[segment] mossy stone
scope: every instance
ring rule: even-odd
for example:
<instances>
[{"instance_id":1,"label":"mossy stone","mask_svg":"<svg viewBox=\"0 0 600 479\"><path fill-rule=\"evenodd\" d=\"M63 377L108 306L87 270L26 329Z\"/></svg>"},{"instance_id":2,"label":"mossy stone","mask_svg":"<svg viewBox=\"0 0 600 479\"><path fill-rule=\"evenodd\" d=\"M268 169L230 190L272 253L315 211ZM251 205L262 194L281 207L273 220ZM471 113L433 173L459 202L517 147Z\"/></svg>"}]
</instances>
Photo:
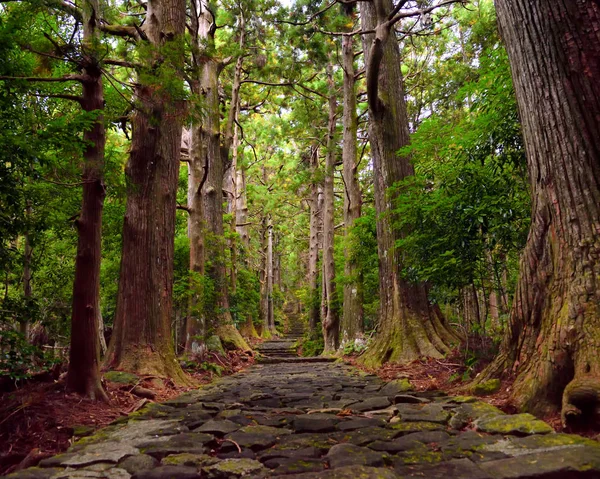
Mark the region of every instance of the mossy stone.
<instances>
[{"instance_id":1,"label":"mossy stone","mask_svg":"<svg viewBox=\"0 0 600 479\"><path fill-rule=\"evenodd\" d=\"M131 373L120 371L109 371L104 373L104 378L108 381L123 384L129 384L133 386L139 382L140 378L136 375Z\"/></svg>"},{"instance_id":2,"label":"mossy stone","mask_svg":"<svg viewBox=\"0 0 600 479\"><path fill-rule=\"evenodd\" d=\"M182 454L173 454L166 457L162 459L161 463L164 465L184 466L197 467L203 467L212 465L218 462L219 460L206 454L180 453Z\"/></svg>"},{"instance_id":3,"label":"mossy stone","mask_svg":"<svg viewBox=\"0 0 600 479\"><path fill-rule=\"evenodd\" d=\"M75 425L77 426L73 426L73 435L78 437L82 437L89 436L94 433L95 429L93 426L81 425Z\"/></svg>"},{"instance_id":4,"label":"mossy stone","mask_svg":"<svg viewBox=\"0 0 600 479\"><path fill-rule=\"evenodd\" d=\"M403 393L415 390L409 380L405 378L401 378L389 382L382 387L380 391L381 394L387 396L394 396Z\"/></svg>"},{"instance_id":5,"label":"mossy stone","mask_svg":"<svg viewBox=\"0 0 600 479\"><path fill-rule=\"evenodd\" d=\"M430 431L446 429L444 425L438 423L426 422L423 421L419 422L406 422L400 421L389 426L392 430L408 433L426 431Z\"/></svg>"},{"instance_id":6,"label":"mossy stone","mask_svg":"<svg viewBox=\"0 0 600 479\"><path fill-rule=\"evenodd\" d=\"M533 415L525 413L526 414L506 415L488 415L484 416L475 422L476 430L494 434L510 434L519 435L542 434L546 434L554 432L553 428L545 422L538 419Z\"/></svg>"},{"instance_id":7,"label":"mossy stone","mask_svg":"<svg viewBox=\"0 0 600 479\"><path fill-rule=\"evenodd\" d=\"M492 379L479 383L473 386L472 390L471 390L474 395L481 396L492 394L498 391L501 387L501 383L499 379Z\"/></svg>"},{"instance_id":8,"label":"mossy stone","mask_svg":"<svg viewBox=\"0 0 600 479\"><path fill-rule=\"evenodd\" d=\"M209 351L225 356L226 354L225 349L224 351L223 345L220 338L216 335L211 335L206 341L206 346Z\"/></svg>"},{"instance_id":9,"label":"mossy stone","mask_svg":"<svg viewBox=\"0 0 600 479\"><path fill-rule=\"evenodd\" d=\"M213 465L202 468L209 478L235 478L258 473L265 468L260 462L252 459L244 458L229 458L221 461Z\"/></svg>"}]
</instances>

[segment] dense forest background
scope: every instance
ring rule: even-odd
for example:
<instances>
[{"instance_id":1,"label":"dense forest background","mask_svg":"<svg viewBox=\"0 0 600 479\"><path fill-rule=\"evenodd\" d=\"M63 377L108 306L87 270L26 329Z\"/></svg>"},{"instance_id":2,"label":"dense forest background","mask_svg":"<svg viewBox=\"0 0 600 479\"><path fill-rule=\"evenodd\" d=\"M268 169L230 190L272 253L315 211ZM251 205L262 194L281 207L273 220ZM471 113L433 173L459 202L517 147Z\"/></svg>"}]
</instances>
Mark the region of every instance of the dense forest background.
<instances>
[{"instance_id":1,"label":"dense forest background","mask_svg":"<svg viewBox=\"0 0 600 479\"><path fill-rule=\"evenodd\" d=\"M536 340L516 339L519 322L514 312L520 265L538 198L525 150L521 120L532 112L518 109L509 57L499 34L493 0L451 1L297 2L289 5L267 0L197 2L32 0L0 4L0 152L0 373L12 384L71 359L68 383L74 390L97 399L105 397L97 371L102 367L172 377L176 383L190 384L180 366L206 360L208 350L249 349L248 340L283 333L293 317L307 322L303 354L358 354L366 366L454 354L465 363L459 379L468 383L500 350L504 360L494 362L478 380L519 372L532 348L519 360L519 351ZM541 390L547 399L537 409L560 408L562 391L580 369L574 358L561 380L549 379L535 391L515 390L519 404L534 409ZM539 342L553 333L532 319Z\"/></svg>"}]
</instances>

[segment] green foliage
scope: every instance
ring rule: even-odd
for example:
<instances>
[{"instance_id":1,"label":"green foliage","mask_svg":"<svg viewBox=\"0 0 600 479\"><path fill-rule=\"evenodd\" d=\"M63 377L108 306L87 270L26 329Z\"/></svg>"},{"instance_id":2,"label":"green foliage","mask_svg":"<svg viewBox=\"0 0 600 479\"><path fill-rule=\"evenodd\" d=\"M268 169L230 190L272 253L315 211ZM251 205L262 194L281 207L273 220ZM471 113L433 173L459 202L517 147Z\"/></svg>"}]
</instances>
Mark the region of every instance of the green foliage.
<instances>
[{"instance_id":1,"label":"green foliage","mask_svg":"<svg viewBox=\"0 0 600 479\"><path fill-rule=\"evenodd\" d=\"M370 330L374 328L376 324L379 307L379 263L376 232L376 215L374 207L370 206L363 207L362 216L355 221L349 240L349 257L357 263L363 296L363 310L364 314L365 330Z\"/></svg>"},{"instance_id":2,"label":"green foliage","mask_svg":"<svg viewBox=\"0 0 600 479\"><path fill-rule=\"evenodd\" d=\"M302 343L302 357L308 357L319 356L323 352L324 348L324 340L322 334L316 334L314 337L309 334L303 338Z\"/></svg>"},{"instance_id":3,"label":"green foliage","mask_svg":"<svg viewBox=\"0 0 600 479\"><path fill-rule=\"evenodd\" d=\"M49 370L58 360L53 357L51 353L46 353L41 349L29 343L22 334L10 329L0 329L0 376L6 376L14 380L26 379L34 373Z\"/></svg>"},{"instance_id":4,"label":"green foliage","mask_svg":"<svg viewBox=\"0 0 600 479\"><path fill-rule=\"evenodd\" d=\"M242 324L250 315L255 324L260 323L260 282L256 273L248 268L242 267L237 270L237 283L235 292L230 295L230 306L233 319L235 324Z\"/></svg>"}]
</instances>

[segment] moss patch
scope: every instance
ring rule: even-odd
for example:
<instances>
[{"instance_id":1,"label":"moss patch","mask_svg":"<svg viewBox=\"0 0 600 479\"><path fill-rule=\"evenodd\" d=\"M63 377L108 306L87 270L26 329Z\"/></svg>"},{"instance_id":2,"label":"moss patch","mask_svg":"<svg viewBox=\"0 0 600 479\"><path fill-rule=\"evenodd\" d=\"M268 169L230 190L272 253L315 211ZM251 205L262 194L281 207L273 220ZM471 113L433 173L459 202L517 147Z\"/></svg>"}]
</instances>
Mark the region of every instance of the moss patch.
<instances>
[{"instance_id":1,"label":"moss patch","mask_svg":"<svg viewBox=\"0 0 600 479\"><path fill-rule=\"evenodd\" d=\"M546 434L554 432L551 426L532 415L525 413L526 414L506 415L488 415L484 416L475 422L476 430L494 434L513 434L518 435L541 434Z\"/></svg>"},{"instance_id":2,"label":"moss patch","mask_svg":"<svg viewBox=\"0 0 600 479\"><path fill-rule=\"evenodd\" d=\"M474 385L471 390L474 395L481 396L492 394L498 391L501 387L501 383L499 379L491 379Z\"/></svg>"},{"instance_id":3,"label":"moss patch","mask_svg":"<svg viewBox=\"0 0 600 479\"><path fill-rule=\"evenodd\" d=\"M106 371L103 376L106 380L112 382L124 384L134 385L138 383L140 379L137 375L131 373L120 371Z\"/></svg>"}]
</instances>

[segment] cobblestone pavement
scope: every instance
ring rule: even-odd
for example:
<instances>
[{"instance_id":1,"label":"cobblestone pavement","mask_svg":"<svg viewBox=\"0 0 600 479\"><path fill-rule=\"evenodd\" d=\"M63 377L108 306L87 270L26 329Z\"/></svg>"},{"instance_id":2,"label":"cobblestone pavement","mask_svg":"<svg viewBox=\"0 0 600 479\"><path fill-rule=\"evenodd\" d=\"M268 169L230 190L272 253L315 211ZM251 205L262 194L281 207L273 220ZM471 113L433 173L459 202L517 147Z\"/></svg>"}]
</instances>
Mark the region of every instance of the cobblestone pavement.
<instances>
[{"instance_id":1,"label":"cobblestone pavement","mask_svg":"<svg viewBox=\"0 0 600 479\"><path fill-rule=\"evenodd\" d=\"M154 404L78 442L67 453L41 461L40 466L8 476L23 478L191 479L196 478L264 478L268 477L342 479L380 478L481 479L527 478L600 478L600 446L594 441L571 435L554 433L548 425L527 414L509 415L473 397L449 397L437 392L411 392L405 380L386 383L341 363L305 361L283 354L236 375L223 378L209 385L162 404ZM271 343L262 350L279 349Z\"/></svg>"}]
</instances>

